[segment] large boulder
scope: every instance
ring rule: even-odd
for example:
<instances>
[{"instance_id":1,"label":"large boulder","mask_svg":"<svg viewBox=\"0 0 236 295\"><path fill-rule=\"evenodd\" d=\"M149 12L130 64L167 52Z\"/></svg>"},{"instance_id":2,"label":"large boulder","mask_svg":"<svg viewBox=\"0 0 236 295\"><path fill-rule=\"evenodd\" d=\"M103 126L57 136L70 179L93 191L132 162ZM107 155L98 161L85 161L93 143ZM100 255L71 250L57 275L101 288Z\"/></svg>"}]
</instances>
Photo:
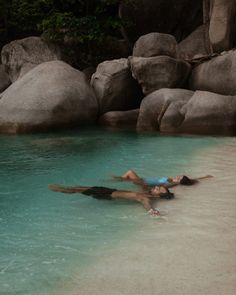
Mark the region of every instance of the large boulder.
<instances>
[{"instance_id":1,"label":"large boulder","mask_svg":"<svg viewBox=\"0 0 236 295\"><path fill-rule=\"evenodd\" d=\"M144 98L141 103L139 115L137 123L137 131L159 131L161 123L162 117L164 116L165 112L171 103L176 102L184 103L189 100L194 93L195 92L183 89L172 89L164 88L153 92Z\"/></svg>"},{"instance_id":2,"label":"large boulder","mask_svg":"<svg viewBox=\"0 0 236 295\"><path fill-rule=\"evenodd\" d=\"M176 40L174 36L168 34L156 33L150 33L140 37L136 42L133 49L133 56L140 57L150 57L162 55L173 57L175 58L177 55L176 48L177 50L177 44Z\"/></svg>"},{"instance_id":3,"label":"large boulder","mask_svg":"<svg viewBox=\"0 0 236 295\"><path fill-rule=\"evenodd\" d=\"M178 48L179 58L186 60L188 60L197 59L208 55L211 54L211 48L210 48L208 43L209 43L206 39L206 27L207 26L203 25L199 27L194 31L186 38L183 40L178 44Z\"/></svg>"},{"instance_id":4,"label":"large boulder","mask_svg":"<svg viewBox=\"0 0 236 295\"><path fill-rule=\"evenodd\" d=\"M193 69L190 80L190 88L194 90L204 90L221 94L226 95L236 95L236 50L232 50L221 55L213 58L212 59L197 66Z\"/></svg>"},{"instance_id":5,"label":"large boulder","mask_svg":"<svg viewBox=\"0 0 236 295\"><path fill-rule=\"evenodd\" d=\"M232 47L236 45L236 39L235 35L236 31L235 27L236 25L236 4L235 0L211 0L210 22L209 31L209 36L212 47L214 52L220 52L231 49Z\"/></svg>"},{"instance_id":6,"label":"large boulder","mask_svg":"<svg viewBox=\"0 0 236 295\"><path fill-rule=\"evenodd\" d=\"M13 82L24 75L30 70L39 64L49 61L61 59L61 53L59 49L55 46L51 44L49 44L44 41L39 37L29 37L27 38L13 41L6 45L2 49L1 56L2 64L4 64L6 70L9 75L11 81Z\"/></svg>"},{"instance_id":7,"label":"large boulder","mask_svg":"<svg viewBox=\"0 0 236 295\"><path fill-rule=\"evenodd\" d=\"M153 32L159 32L174 35L178 41L183 39L188 35L196 28L203 23L202 8L202 0L154 0L136 0L132 1L121 1L120 8L120 17L125 20L128 20L131 25L126 27L123 31L124 35L132 45L140 36Z\"/></svg>"},{"instance_id":8,"label":"large boulder","mask_svg":"<svg viewBox=\"0 0 236 295\"><path fill-rule=\"evenodd\" d=\"M174 103L169 106L162 119L160 130L163 132L179 133L198 134L236 135L236 96L225 96L209 92L196 91L192 97L184 104L178 104ZM175 120L176 115L181 114L182 120L176 123Z\"/></svg>"},{"instance_id":9,"label":"large boulder","mask_svg":"<svg viewBox=\"0 0 236 295\"><path fill-rule=\"evenodd\" d=\"M73 68L67 64L61 61L53 61L40 64L15 82L0 95L0 132L9 133L31 132L38 131L47 131L56 128L63 128L71 126L78 126L87 122L95 121L97 117L97 101L93 91L83 73Z\"/></svg>"},{"instance_id":10,"label":"large boulder","mask_svg":"<svg viewBox=\"0 0 236 295\"><path fill-rule=\"evenodd\" d=\"M150 131L159 130L165 133L176 133L199 134L205 134L236 135L236 96L225 96L209 92L200 91L192 92L187 90L169 89L162 89L146 97L141 104L137 127L139 131Z\"/></svg>"},{"instance_id":11,"label":"large boulder","mask_svg":"<svg viewBox=\"0 0 236 295\"><path fill-rule=\"evenodd\" d=\"M117 128L124 127L134 127L136 126L139 113L139 109L133 109L135 110L123 111L118 111L108 112L103 115L99 118L99 123L102 125L109 127L113 127Z\"/></svg>"},{"instance_id":12,"label":"large boulder","mask_svg":"<svg viewBox=\"0 0 236 295\"><path fill-rule=\"evenodd\" d=\"M91 80L91 84L94 89L96 95L99 103L99 113L103 114L110 111L118 111L127 110L139 107L140 101L143 96L140 88L136 81L132 77L129 67L127 59L123 58L116 60L106 61L99 64L96 71L93 75Z\"/></svg>"},{"instance_id":13,"label":"large boulder","mask_svg":"<svg viewBox=\"0 0 236 295\"><path fill-rule=\"evenodd\" d=\"M11 83L10 79L8 75L5 71L5 67L2 65L0 65L0 93L6 89Z\"/></svg>"},{"instance_id":14,"label":"large boulder","mask_svg":"<svg viewBox=\"0 0 236 295\"><path fill-rule=\"evenodd\" d=\"M130 57L129 60L133 77L136 79L141 86L144 94L147 95L152 92L159 89L164 88L173 88L182 87L186 81L190 73L191 67L188 63L182 60L176 59L166 56L159 56L157 57L151 57L147 58L139 57Z\"/></svg>"}]
</instances>

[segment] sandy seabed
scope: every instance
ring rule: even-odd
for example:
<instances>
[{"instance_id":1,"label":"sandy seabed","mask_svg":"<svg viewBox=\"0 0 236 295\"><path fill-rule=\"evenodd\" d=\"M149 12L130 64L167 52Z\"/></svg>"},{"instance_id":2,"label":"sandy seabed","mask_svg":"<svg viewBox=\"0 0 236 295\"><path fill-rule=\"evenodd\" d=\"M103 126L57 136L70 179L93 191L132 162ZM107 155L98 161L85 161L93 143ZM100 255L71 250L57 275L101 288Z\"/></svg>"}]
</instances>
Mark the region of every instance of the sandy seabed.
<instances>
[{"instance_id":1,"label":"sandy seabed","mask_svg":"<svg viewBox=\"0 0 236 295\"><path fill-rule=\"evenodd\" d=\"M195 176L200 176L208 174L215 176L192 187L179 186L172 190L176 193L176 199L169 201L160 201L157 205L163 216L158 218L152 218L147 216L148 220L135 234L130 236L130 240L121 243L117 248L102 256L81 275L76 278L76 288L60 290L59 294L76 295L183 295L236 295L236 140L229 138L228 143L209 148L196 155L184 172L188 175Z\"/></svg>"}]
</instances>

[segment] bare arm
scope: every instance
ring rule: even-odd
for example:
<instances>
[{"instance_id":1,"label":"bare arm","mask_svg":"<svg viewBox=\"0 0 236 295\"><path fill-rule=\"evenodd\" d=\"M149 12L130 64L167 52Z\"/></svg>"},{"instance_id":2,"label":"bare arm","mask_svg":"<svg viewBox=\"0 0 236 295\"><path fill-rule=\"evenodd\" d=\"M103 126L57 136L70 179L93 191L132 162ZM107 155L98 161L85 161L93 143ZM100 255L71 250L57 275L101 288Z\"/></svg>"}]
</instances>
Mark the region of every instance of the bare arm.
<instances>
[{"instance_id":1,"label":"bare arm","mask_svg":"<svg viewBox=\"0 0 236 295\"><path fill-rule=\"evenodd\" d=\"M205 176L204 176L196 178L194 179L198 180L210 178L214 177L211 175L207 175Z\"/></svg>"},{"instance_id":2,"label":"bare arm","mask_svg":"<svg viewBox=\"0 0 236 295\"><path fill-rule=\"evenodd\" d=\"M114 191L112 194L112 198L116 199L119 198L126 199L139 202L143 204L144 208L152 215L159 215L159 211L154 208L153 208L151 196L149 193L142 192L144 193L139 192L127 191L123 191L117 190L119 191Z\"/></svg>"},{"instance_id":3,"label":"bare arm","mask_svg":"<svg viewBox=\"0 0 236 295\"><path fill-rule=\"evenodd\" d=\"M154 215L160 215L159 211L154 208L151 200L149 199L151 198L146 197L142 197L140 200L140 201L143 205L146 210L147 210L149 214Z\"/></svg>"}]
</instances>

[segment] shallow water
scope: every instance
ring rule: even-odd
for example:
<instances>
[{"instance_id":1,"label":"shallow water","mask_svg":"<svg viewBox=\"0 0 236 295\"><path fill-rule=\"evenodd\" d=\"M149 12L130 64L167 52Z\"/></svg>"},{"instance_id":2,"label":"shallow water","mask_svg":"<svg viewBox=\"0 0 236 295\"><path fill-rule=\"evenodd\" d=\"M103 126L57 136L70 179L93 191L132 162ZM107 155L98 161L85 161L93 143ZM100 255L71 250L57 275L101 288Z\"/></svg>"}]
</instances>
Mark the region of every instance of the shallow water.
<instances>
[{"instance_id":1,"label":"shallow water","mask_svg":"<svg viewBox=\"0 0 236 295\"><path fill-rule=\"evenodd\" d=\"M164 219L154 220L150 218L139 204L123 201L100 201L80 195L68 195L52 192L47 189L48 183L58 183L66 185L99 185L118 188L137 189L132 183L117 182L111 181L111 175L118 175L130 168L135 169L139 174L147 177L168 175L172 176L184 173L195 176L203 173L195 156L205 149L218 147L232 139L212 137L192 137L140 135L130 132L118 132L112 133L102 130L89 130L56 134L21 136L1 136L0 157L1 168L0 178L0 278L1 294L8 295L45 295L58 294L58 288L65 285L72 289L74 284L78 288L78 274L82 274L93 265L99 258L113 253L113 249L120 248L126 253L128 249L124 245L135 232L139 233L144 224L150 228L159 224L166 224L166 218L172 219L167 203L161 202ZM207 171L207 164L204 173L221 173L217 165ZM187 223L192 222L192 218L183 217ZM226 179L232 178L232 174L226 175ZM202 163L206 164L207 159L203 157ZM105 271L103 266L99 273ZM233 149L236 143L232 141Z\"/></svg>"},{"instance_id":2,"label":"shallow water","mask_svg":"<svg viewBox=\"0 0 236 295\"><path fill-rule=\"evenodd\" d=\"M193 175L211 174L215 177L202 181L197 185L189 187L179 186L171 189L175 192L176 198L170 201L163 200L157 203L162 216L157 218L147 218L127 239L122 241L119 246L109 253L105 253L82 273L78 273L74 280L75 287L71 289L71 285L66 285L58 294L78 295L83 294L110 295L141 295L145 294L156 295L170 294L181 295L185 294L198 295L236 295L236 253L235 249L236 239L236 188L235 184L236 166L236 138L224 139L224 144L210 146L198 149L197 153L193 153L192 158L184 168Z\"/></svg>"}]
</instances>

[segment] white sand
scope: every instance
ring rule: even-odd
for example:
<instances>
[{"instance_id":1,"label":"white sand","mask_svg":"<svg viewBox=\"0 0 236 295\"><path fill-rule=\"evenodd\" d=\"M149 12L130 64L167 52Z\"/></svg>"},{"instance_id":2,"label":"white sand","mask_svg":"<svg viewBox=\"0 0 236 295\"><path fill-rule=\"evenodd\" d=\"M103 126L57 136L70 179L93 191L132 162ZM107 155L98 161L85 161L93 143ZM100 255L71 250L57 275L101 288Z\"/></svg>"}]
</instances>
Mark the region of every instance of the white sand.
<instances>
[{"instance_id":1,"label":"white sand","mask_svg":"<svg viewBox=\"0 0 236 295\"><path fill-rule=\"evenodd\" d=\"M229 138L230 144L216 147L206 150L195 158L186 169L187 173L194 176L207 174L211 174L215 177L192 187L186 187L180 186L175 188L176 200L158 202L158 208L167 214L163 217L158 219L150 218L140 231L133 236L129 241L121 243L118 248L111 252L107 253L97 261L82 275L77 275L77 288L62 293L72 295L139 295L191 295L236 295L236 289L236 156L236 140Z\"/></svg>"}]
</instances>

